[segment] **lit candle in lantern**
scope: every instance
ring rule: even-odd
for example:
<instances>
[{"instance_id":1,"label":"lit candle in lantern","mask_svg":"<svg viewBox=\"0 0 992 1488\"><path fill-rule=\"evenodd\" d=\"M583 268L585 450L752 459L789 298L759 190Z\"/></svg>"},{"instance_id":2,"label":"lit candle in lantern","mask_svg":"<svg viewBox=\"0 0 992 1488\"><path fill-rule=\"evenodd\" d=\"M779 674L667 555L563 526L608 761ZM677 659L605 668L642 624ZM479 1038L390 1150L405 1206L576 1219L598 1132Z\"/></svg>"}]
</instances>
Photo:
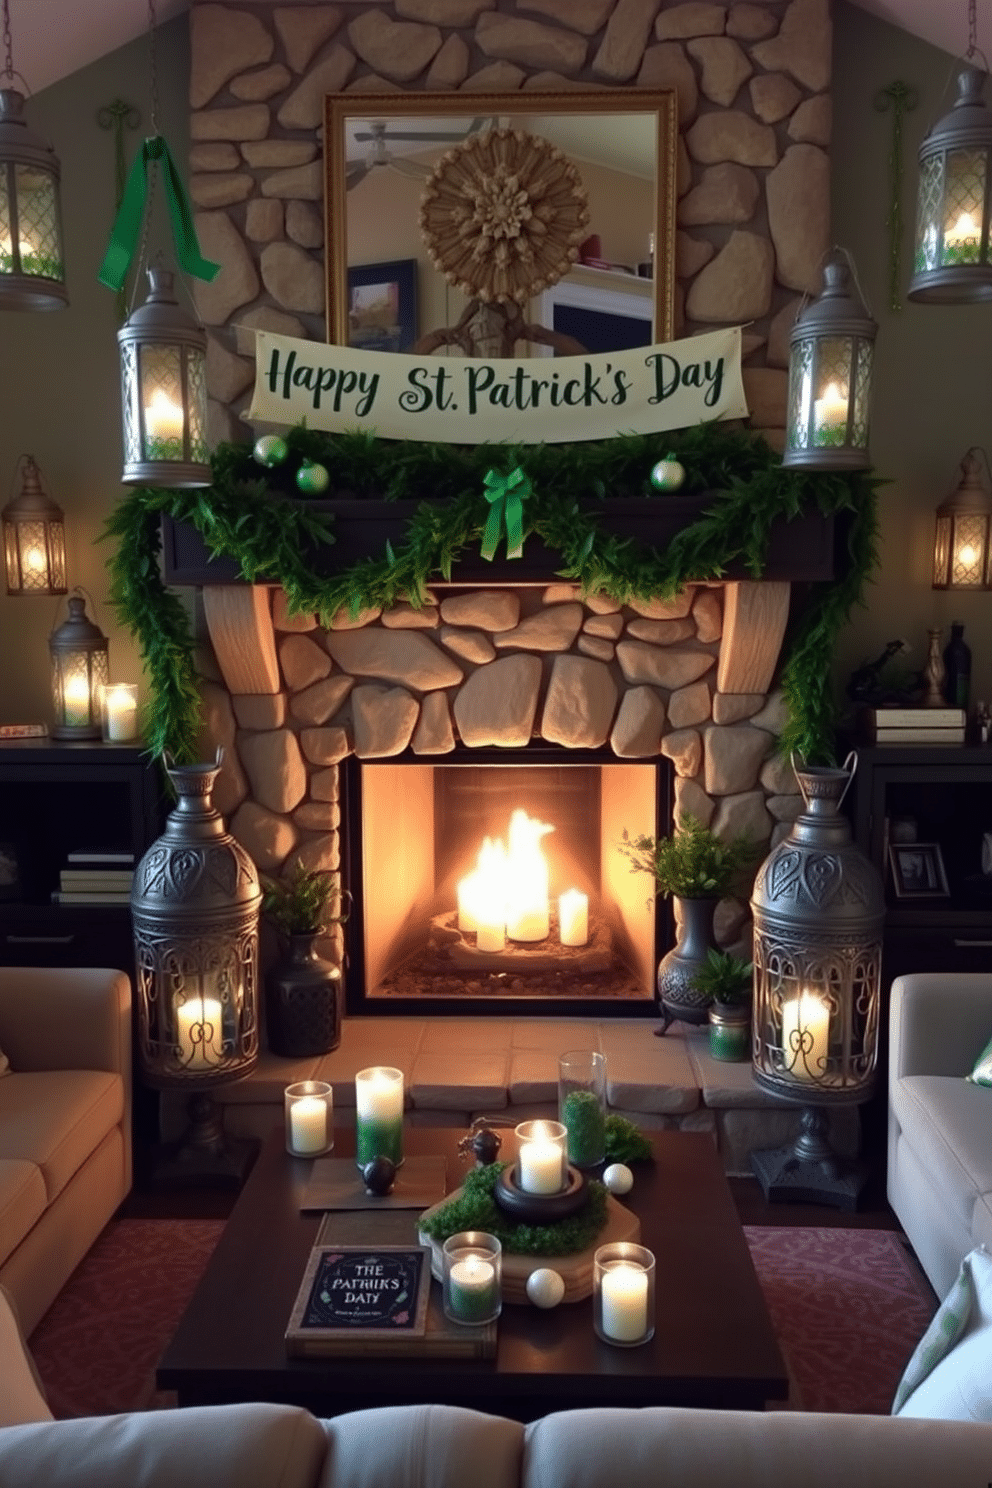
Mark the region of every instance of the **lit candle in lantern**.
<instances>
[{"instance_id":1,"label":"lit candle in lantern","mask_svg":"<svg viewBox=\"0 0 992 1488\"><path fill-rule=\"evenodd\" d=\"M549 933L549 871L547 862L539 846L540 838L554 830L552 826L530 817L521 808L513 812L509 823L506 932L510 939L530 942L545 939Z\"/></svg>"},{"instance_id":2,"label":"lit candle in lantern","mask_svg":"<svg viewBox=\"0 0 992 1488\"><path fill-rule=\"evenodd\" d=\"M86 676L76 674L66 680L63 693L64 725L71 727L86 727L91 723L90 710L90 692Z\"/></svg>"},{"instance_id":3,"label":"lit candle in lantern","mask_svg":"<svg viewBox=\"0 0 992 1488\"><path fill-rule=\"evenodd\" d=\"M814 443L818 445L841 445L846 437L848 412L848 395L842 392L837 383L832 381L827 386L822 397L814 401L813 408Z\"/></svg>"},{"instance_id":4,"label":"lit candle in lantern","mask_svg":"<svg viewBox=\"0 0 992 1488\"><path fill-rule=\"evenodd\" d=\"M175 1006L177 1041L180 1061L184 1068L202 1070L215 1068L221 1063L223 1055L222 1036L222 1004L218 999L193 995L185 1002L177 1002Z\"/></svg>"},{"instance_id":5,"label":"lit candle in lantern","mask_svg":"<svg viewBox=\"0 0 992 1488\"><path fill-rule=\"evenodd\" d=\"M782 1003L782 1046L788 1072L800 1080L815 1081L822 1078L825 1072L829 1045L829 1005L815 991L803 988L797 997Z\"/></svg>"},{"instance_id":6,"label":"lit candle in lantern","mask_svg":"<svg viewBox=\"0 0 992 1488\"><path fill-rule=\"evenodd\" d=\"M560 941L563 946L584 946L588 940L588 896L573 888L559 895L559 927Z\"/></svg>"},{"instance_id":7,"label":"lit candle in lantern","mask_svg":"<svg viewBox=\"0 0 992 1488\"><path fill-rule=\"evenodd\" d=\"M157 387L145 407L145 440L147 454L152 458L177 458L182 456L183 448L184 414L181 405L172 402L164 390Z\"/></svg>"},{"instance_id":8,"label":"lit candle in lantern","mask_svg":"<svg viewBox=\"0 0 992 1488\"><path fill-rule=\"evenodd\" d=\"M601 1280L601 1308L602 1330L606 1336L619 1342L630 1343L641 1339L647 1331L648 1291L648 1275L643 1269L625 1262L618 1262L605 1271Z\"/></svg>"},{"instance_id":9,"label":"lit candle in lantern","mask_svg":"<svg viewBox=\"0 0 992 1488\"><path fill-rule=\"evenodd\" d=\"M978 262L980 230L971 213L963 210L959 215L955 223L946 229L944 235L944 252L943 257L945 263L965 263Z\"/></svg>"},{"instance_id":10,"label":"lit candle in lantern","mask_svg":"<svg viewBox=\"0 0 992 1488\"><path fill-rule=\"evenodd\" d=\"M308 1096L295 1101L290 1105L289 1112L292 1150L298 1154L323 1152L327 1145L327 1108L324 1100L315 1096Z\"/></svg>"},{"instance_id":11,"label":"lit candle in lantern","mask_svg":"<svg viewBox=\"0 0 992 1488\"><path fill-rule=\"evenodd\" d=\"M103 698L104 724L104 737L110 742L125 742L135 739L138 733L138 710L136 688L129 684L118 684L104 689Z\"/></svg>"},{"instance_id":12,"label":"lit candle in lantern","mask_svg":"<svg viewBox=\"0 0 992 1488\"><path fill-rule=\"evenodd\" d=\"M559 1124L536 1121L522 1124L518 1131L522 1138L518 1160L518 1180L521 1190L529 1194L546 1195L559 1193L563 1186L565 1128Z\"/></svg>"},{"instance_id":13,"label":"lit candle in lantern","mask_svg":"<svg viewBox=\"0 0 992 1488\"><path fill-rule=\"evenodd\" d=\"M371 1067L356 1073L356 1161L361 1168L378 1156L387 1157L397 1166L402 1162L402 1140L404 1087L402 1071L391 1067Z\"/></svg>"},{"instance_id":14,"label":"lit candle in lantern","mask_svg":"<svg viewBox=\"0 0 992 1488\"><path fill-rule=\"evenodd\" d=\"M36 578L47 574L47 560L45 550L34 542L23 551L23 569L25 576Z\"/></svg>"}]
</instances>

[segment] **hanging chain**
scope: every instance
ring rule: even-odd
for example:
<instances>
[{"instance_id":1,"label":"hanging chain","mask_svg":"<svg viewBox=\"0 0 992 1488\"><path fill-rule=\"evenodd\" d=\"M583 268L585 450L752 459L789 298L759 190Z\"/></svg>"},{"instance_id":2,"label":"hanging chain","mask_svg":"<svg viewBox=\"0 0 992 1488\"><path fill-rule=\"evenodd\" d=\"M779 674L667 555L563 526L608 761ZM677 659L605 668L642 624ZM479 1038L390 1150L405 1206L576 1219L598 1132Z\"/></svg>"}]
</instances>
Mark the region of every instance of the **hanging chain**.
<instances>
[{"instance_id":1,"label":"hanging chain","mask_svg":"<svg viewBox=\"0 0 992 1488\"><path fill-rule=\"evenodd\" d=\"M902 198L902 129L903 115L916 107L917 95L915 90L900 80L896 80L875 95L875 108L883 113L891 107L893 111L893 130L889 161L891 184L890 202L886 222L889 232L889 278L890 306L893 311L901 310L900 290L903 225Z\"/></svg>"},{"instance_id":2,"label":"hanging chain","mask_svg":"<svg viewBox=\"0 0 992 1488\"><path fill-rule=\"evenodd\" d=\"M977 0L969 0L968 12L969 42L966 56L969 60L978 52L977 41Z\"/></svg>"},{"instance_id":3,"label":"hanging chain","mask_svg":"<svg viewBox=\"0 0 992 1488\"><path fill-rule=\"evenodd\" d=\"M148 0L148 13L150 44L151 102L151 127L153 136L157 136L159 132L159 107L158 78L155 34L157 25L155 5L155 0Z\"/></svg>"},{"instance_id":4,"label":"hanging chain","mask_svg":"<svg viewBox=\"0 0 992 1488\"><path fill-rule=\"evenodd\" d=\"M5 52L5 64L3 76L14 79L15 75L13 67L12 44L12 38L10 24L9 0L3 0L2 10L3 18L3 40Z\"/></svg>"}]
</instances>

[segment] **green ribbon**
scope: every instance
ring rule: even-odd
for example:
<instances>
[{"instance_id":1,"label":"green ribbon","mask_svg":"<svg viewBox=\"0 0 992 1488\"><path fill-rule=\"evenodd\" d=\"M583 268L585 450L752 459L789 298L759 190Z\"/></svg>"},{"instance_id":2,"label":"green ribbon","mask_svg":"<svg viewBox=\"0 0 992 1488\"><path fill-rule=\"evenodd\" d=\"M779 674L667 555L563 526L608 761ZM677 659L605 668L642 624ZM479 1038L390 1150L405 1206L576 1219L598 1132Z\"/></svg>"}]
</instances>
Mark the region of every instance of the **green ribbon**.
<instances>
[{"instance_id":1,"label":"green ribbon","mask_svg":"<svg viewBox=\"0 0 992 1488\"><path fill-rule=\"evenodd\" d=\"M533 492L530 481L519 465L507 477L492 469L484 477L485 495L491 507L482 538L481 557L493 561L504 523L506 532L508 558L521 558L523 545L522 501Z\"/></svg>"},{"instance_id":2,"label":"green ribbon","mask_svg":"<svg viewBox=\"0 0 992 1488\"><path fill-rule=\"evenodd\" d=\"M161 162L165 179L166 193L175 248L180 265L190 275L210 282L219 271L220 265L202 258L194 225L191 204L164 136L157 135L145 139L141 151L135 156L112 230L109 245L98 276L99 282L116 292L121 289L136 249L146 206L148 166L153 162Z\"/></svg>"}]
</instances>

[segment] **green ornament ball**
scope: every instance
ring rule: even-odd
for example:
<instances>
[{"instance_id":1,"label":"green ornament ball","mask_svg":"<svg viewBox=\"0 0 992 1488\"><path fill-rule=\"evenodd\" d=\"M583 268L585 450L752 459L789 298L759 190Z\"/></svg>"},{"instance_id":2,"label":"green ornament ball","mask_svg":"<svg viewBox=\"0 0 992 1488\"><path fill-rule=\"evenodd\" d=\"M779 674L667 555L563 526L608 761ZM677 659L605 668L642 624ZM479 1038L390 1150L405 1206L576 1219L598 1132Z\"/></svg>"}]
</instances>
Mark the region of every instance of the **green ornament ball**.
<instances>
[{"instance_id":1,"label":"green ornament ball","mask_svg":"<svg viewBox=\"0 0 992 1488\"><path fill-rule=\"evenodd\" d=\"M656 463L650 473L650 481L657 490L670 492L678 490L683 484L685 477L685 469L677 459L674 453L669 453L664 459Z\"/></svg>"},{"instance_id":2,"label":"green ornament ball","mask_svg":"<svg viewBox=\"0 0 992 1488\"><path fill-rule=\"evenodd\" d=\"M329 471L321 464L307 460L304 460L295 477L296 483L299 489L306 494L318 495L327 490L330 483Z\"/></svg>"},{"instance_id":3,"label":"green ornament ball","mask_svg":"<svg viewBox=\"0 0 992 1488\"><path fill-rule=\"evenodd\" d=\"M286 442L279 436L270 434L260 437L256 442L253 449L253 457L260 464L268 468L278 465L284 462L288 454L288 448Z\"/></svg>"}]
</instances>

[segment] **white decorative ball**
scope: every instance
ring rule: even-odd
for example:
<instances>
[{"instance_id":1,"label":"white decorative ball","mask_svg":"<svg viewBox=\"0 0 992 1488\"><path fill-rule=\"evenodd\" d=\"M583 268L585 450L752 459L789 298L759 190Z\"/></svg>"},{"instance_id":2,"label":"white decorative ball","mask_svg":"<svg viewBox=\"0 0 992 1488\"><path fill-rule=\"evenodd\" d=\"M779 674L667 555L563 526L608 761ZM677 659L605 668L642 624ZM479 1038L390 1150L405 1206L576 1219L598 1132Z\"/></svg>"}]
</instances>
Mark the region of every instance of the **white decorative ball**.
<instances>
[{"instance_id":1,"label":"white decorative ball","mask_svg":"<svg viewBox=\"0 0 992 1488\"><path fill-rule=\"evenodd\" d=\"M608 1190L614 1194L625 1194L631 1190L635 1178L630 1168L624 1164L618 1163L610 1166L603 1172L603 1181Z\"/></svg>"},{"instance_id":2,"label":"white decorative ball","mask_svg":"<svg viewBox=\"0 0 992 1488\"><path fill-rule=\"evenodd\" d=\"M539 1268L531 1273L527 1280L526 1287L527 1296L532 1303L541 1308L548 1309L555 1307L563 1300L566 1285L559 1273L549 1268Z\"/></svg>"}]
</instances>

